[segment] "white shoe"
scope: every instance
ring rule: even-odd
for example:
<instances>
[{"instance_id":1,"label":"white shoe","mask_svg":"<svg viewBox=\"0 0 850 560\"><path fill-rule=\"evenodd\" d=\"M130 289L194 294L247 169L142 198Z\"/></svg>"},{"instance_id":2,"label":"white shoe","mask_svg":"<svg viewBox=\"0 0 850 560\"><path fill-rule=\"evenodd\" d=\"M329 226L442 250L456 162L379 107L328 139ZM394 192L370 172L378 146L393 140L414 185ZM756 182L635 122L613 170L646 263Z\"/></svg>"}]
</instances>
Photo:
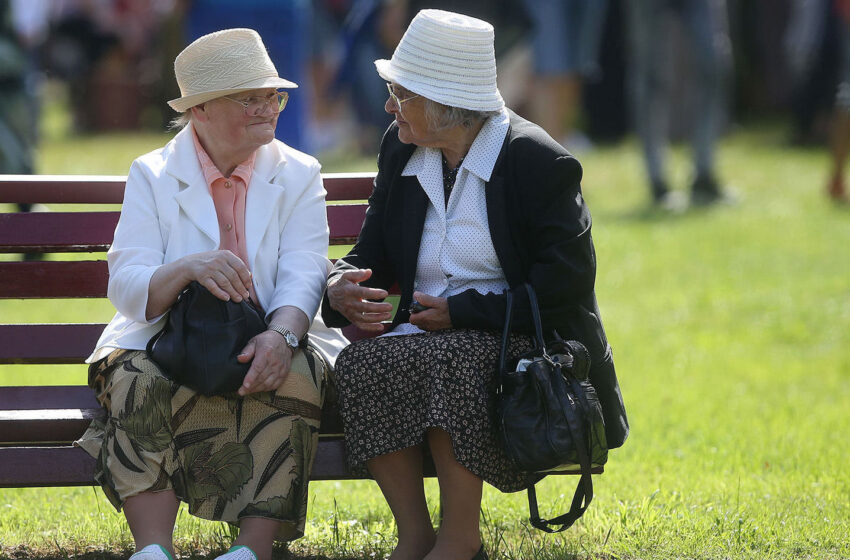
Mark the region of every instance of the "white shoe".
<instances>
[{"instance_id":1,"label":"white shoe","mask_svg":"<svg viewBox=\"0 0 850 560\"><path fill-rule=\"evenodd\" d=\"M171 555L163 546L156 544L151 544L131 555L129 560L173 560Z\"/></svg>"},{"instance_id":2,"label":"white shoe","mask_svg":"<svg viewBox=\"0 0 850 560\"><path fill-rule=\"evenodd\" d=\"M248 547L244 545L235 545L230 548L228 552L217 557L216 560L257 560L256 554Z\"/></svg>"}]
</instances>

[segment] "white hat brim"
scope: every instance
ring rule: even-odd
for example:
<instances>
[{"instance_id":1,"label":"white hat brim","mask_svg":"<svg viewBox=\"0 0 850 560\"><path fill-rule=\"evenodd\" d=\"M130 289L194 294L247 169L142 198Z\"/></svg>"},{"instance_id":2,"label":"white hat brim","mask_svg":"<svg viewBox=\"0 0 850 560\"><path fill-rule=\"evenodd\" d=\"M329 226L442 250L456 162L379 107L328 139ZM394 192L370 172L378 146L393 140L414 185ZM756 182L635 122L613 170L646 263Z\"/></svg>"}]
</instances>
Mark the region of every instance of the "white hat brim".
<instances>
[{"instance_id":1,"label":"white hat brim","mask_svg":"<svg viewBox=\"0 0 850 560\"><path fill-rule=\"evenodd\" d=\"M296 83L277 77L268 77L246 84L241 87L203 92L174 99L167 102L170 107L176 111L182 113L195 106L220 97L252 90L272 87L279 88L293 89L299 87Z\"/></svg>"}]
</instances>

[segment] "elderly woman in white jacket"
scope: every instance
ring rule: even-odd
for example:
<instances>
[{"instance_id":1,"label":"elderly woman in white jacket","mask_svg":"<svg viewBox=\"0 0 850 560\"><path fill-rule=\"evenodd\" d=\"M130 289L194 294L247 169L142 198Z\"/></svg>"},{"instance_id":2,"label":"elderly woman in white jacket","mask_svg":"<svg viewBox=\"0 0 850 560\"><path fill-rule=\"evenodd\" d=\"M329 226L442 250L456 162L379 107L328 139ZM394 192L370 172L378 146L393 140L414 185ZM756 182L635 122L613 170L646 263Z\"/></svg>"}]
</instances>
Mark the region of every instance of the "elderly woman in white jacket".
<instances>
[{"instance_id":1,"label":"elderly woman in white jacket","mask_svg":"<svg viewBox=\"0 0 850 560\"><path fill-rule=\"evenodd\" d=\"M287 540L302 536L306 511L307 483L315 453L326 375L345 338L316 319L329 267L325 196L318 161L274 139L275 125L288 96L278 89L298 86L279 77L257 33L247 29L231 29L204 36L187 47L174 62L182 97L168 102L179 113L183 128L167 146L138 158L130 169L120 221L108 257L110 276L108 295L118 311L102 335L90 359L89 382L109 414L104 422L96 421L77 443L97 459L96 478L114 506L124 510L137 547L133 560L163 560L173 558L172 534L179 501L187 502L191 514L240 526L239 536L226 556L229 560L268 560L274 539ZM252 364L237 395L206 397L169 380L145 352L147 341L163 327L166 314L189 282L197 281L222 300L251 300L263 310L270 328L250 340L238 360Z\"/></svg>"}]
</instances>

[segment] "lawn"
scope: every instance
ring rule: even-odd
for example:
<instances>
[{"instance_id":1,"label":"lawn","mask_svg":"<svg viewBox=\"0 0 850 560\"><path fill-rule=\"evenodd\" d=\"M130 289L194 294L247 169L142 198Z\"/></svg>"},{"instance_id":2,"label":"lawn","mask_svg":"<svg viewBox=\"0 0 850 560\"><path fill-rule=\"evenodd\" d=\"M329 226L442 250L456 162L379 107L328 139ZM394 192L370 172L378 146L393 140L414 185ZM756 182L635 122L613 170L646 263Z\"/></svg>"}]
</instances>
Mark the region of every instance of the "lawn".
<instances>
[{"instance_id":1,"label":"lawn","mask_svg":"<svg viewBox=\"0 0 850 560\"><path fill-rule=\"evenodd\" d=\"M670 215L647 210L642 165L633 143L602 147L583 156L585 196L593 213L598 265L597 291L633 430L624 448L612 452L605 473L595 479L595 501L574 528L553 537L529 528L524 494L505 495L487 487L483 505L484 541L493 559L544 559L711 559L850 558L850 419L844 407L850 400L850 210L829 204L822 193L827 167L826 151L787 149L780 127L763 126L736 132L724 140L719 157L720 171L738 197L737 204ZM132 541L122 517L93 488L0 490L0 557L58 558L129 555ZM307 536L288 547L292 558L373 559L389 554L394 540L394 525L376 486L369 481L312 483ZM47 136L38 165L42 173L125 173L133 157L164 142L163 134L74 138ZM35 303L3 300L0 305L3 322L108 321L112 312L107 301ZM175 533L181 556L205 556L221 550L231 536L226 526L198 521L182 510ZM2 367L0 384L84 383L83 367ZM571 477L550 477L540 487L543 515L566 511L576 480ZM325 171L370 170L374 161L335 155L324 159ZM686 152L677 149L671 166L676 184L687 182ZM428 482L429 497L436 500L436 485Z\"/></svg>"}]
</instances>

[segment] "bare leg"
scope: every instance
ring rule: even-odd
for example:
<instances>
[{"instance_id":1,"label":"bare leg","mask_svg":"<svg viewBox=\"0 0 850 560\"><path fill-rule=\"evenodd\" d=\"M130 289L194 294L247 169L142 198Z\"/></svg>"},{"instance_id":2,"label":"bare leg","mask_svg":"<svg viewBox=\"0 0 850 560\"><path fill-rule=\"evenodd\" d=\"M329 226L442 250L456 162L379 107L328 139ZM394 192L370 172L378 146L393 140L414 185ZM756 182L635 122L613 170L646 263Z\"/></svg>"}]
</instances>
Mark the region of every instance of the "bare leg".
<instances>
[{"instance_id":1,"label":"bare leg","mask_svg":"<svg viewBox=\"0 0 850 560\"><path fill-rule=\"evenodd\" d=\"M422 560L434 544L436 536L430 519L424 492L422 464L422 451L420 447L414 446L395 452L379 456L366 462L367 466L377 482L394 516L398 530L398 545L391 555L389 560Z\"/></svg>"},{"instance_id":2,"label":"bare leg","mask_svg":"<svg viewBox=\"0 0 850 560\"><path fill-rule=\"evenodd\" d=\"M144 492L126 499L123 508L125 515L136 545L136 550L140 550L148 545L155 544L164 546L174 558L173 539L173 533L178 507L178 502L173 489L159 492Z\"/></svg>"},{"instance_id":3,"label":"bare leg","mask_svg":"<svg viewBox=\"0 0 850 560\"><path fill-rule=\"evenodd\" d=\"M246 546L253 551L259 560L270 560L272 556L272 551L274 539L280 527L280 522L272 519L253 517L241 519L239 535L233 544Z\"/></svg>"},{"instance_id":4,"label":"bare leg","mask_svg":"<svg viewBox=\"0 0 850 560\"><path fill-rule=\"evenodd\" d=\"M433 428L428 430L428 440L436 468L443 502L443 521L439 530L436 545L424 560L468 560L476 554L481 546L481 539L479 523L483 481L455 460L450 435L442 429Z\"/></svg>"},{"instance_id":5,"label":"bare leg","mask_svg":"<svg viewBox=\"0 0 850 560\"><path fill-rule=\"evenodd\" d=\"M533 102L535 121L557 141L562 143L573 129L581 100L582 82L580 76L569 74L571 75L541 76L536 80L537 88Z\"/></svg>"}]
</instances>

